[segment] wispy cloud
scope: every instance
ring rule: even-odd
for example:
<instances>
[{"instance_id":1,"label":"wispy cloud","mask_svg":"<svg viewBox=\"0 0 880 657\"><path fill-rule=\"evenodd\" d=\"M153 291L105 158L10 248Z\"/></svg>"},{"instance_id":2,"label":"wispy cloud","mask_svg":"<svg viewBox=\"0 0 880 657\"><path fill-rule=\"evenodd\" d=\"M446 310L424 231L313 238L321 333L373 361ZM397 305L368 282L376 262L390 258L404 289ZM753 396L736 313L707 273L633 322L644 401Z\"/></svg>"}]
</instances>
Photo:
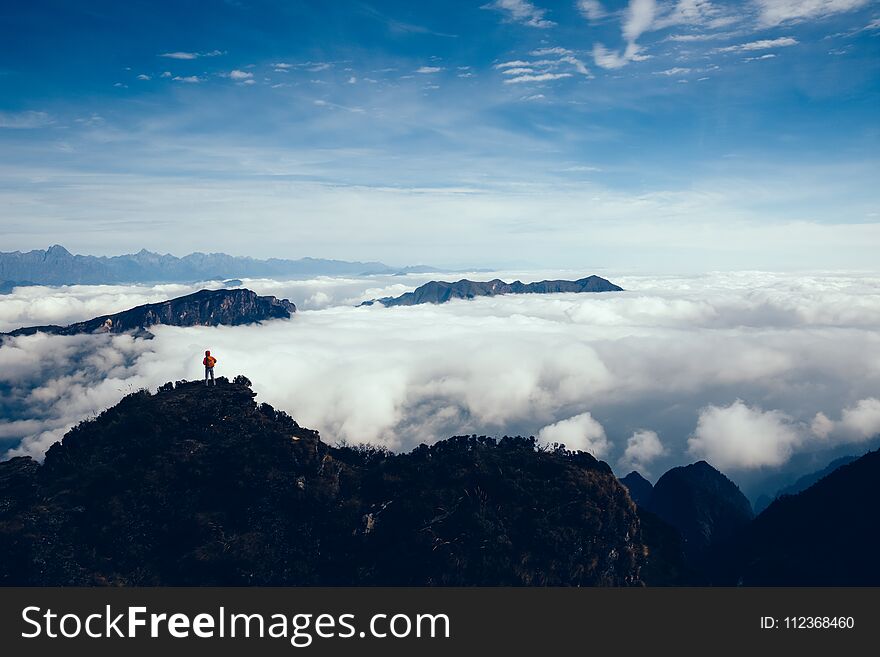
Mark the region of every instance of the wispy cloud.
<instances>
[{"instance_id":1,"label":"wispy cloud","mask_svg":"<svg viewBox=\"0 0 880 657\"><path fill-rule=\"evenodd\" d=\"M757 6L759 14L759 24L765 27L770 27L786 23L800 22L804 20L821 18L840 13L851 11L868 5L871 0L752 0Z\"/></svg>"},{"instance_id":2,"label":"wispy cloud","mask_svg":"<svg viewBox=\"0 0 880 657\"><path fill-rule=\"evenodd\" d=\"M151 79L151 75L142 74L137 75L137 79L142 81L146 81Z\"/></svg>"},{"instance_id":3,"label":"wispy cloud","mask_svg":"<svg viewBox=\"0 0 880 657\"><path fill-rule=\"evenodd\" d=\"M234 69L225 76L231 79L238 81L249 80L253 78L253 74L249 72L240 70L238 69Z\"/></svg>"},{"instance_id":4,"label":"wispy cloud","mask_svg":"<svg viewBox=\"0 0 880 657\"><path fill-rule=\"evenodd\" d=\"M166 58L182 60L192 60L204 57L216 57L224 54L225 53L217 49L212 51L204 52L194 52L178 51L162 53L158 56Z\"/></svg>"},{"instance_id":5,"label":"wispy cloud","mask_svg":"<svg viewBox=\"0 0 880 657\"><path fill-rule=\"evenodd\" d=\"M736 36L738 32L704 32L706 33L684 34L677 34L671 35L666 38L667 41L684 43L703 42L728 38Z\"/></svg>"},{"instance_id":6,"label":"wispy cloud","mask_svg":"<svg viewBox=\"0 0 880 657\"><path fill-rule=\"evenodd\" d=\"M585 18L591 21L598 21L609 14L598 0L577 0L577 9Z\"/></svg>"},{"instance_id":7,"label":"wispy cloud","mask_svg":"<svg viewBox=\"0 0 880 657\"><path fill-rule=\"evenodd\" d=\"M504 80L505 84L513 84L529 82L543 82L550 81L572 77L572 73L548 73L519 75L515 77Z\"/></svg>"},{"instance_id":8,"label":"wispy cloud","mask_svg":"<svg viewBox=\"0 0 880 657\"><path fill-rule=\"evenodd\" d=\"M654 72L655 75L676 76L684 75L691 72L691 68L677 67L672 68Z\"/></svg>"},{"instance_id":9,"label":"wispy cloud","mask_svg":"<svg viewBox=\"0 0 880 657\"><path fill-rule=\"evenodd\" d=\"M601 43L594 44L593 55L595 63L602 68L611 69L619 68L631 61L637 61L646 57L641 54L641 48L637 43L638 38L651 27L657 12L656 0L631 0L624 14L622 29L622 35L627 44L622 51L610 51Z\"/></svg>"},{"instance_id":10,"label":"wispy cloud","mask_svg":"<svg viewBox=\"0 0 880 657\"><path fill-rule=\"evenodd\" d=\"M444 70L444 67L430 66L421 66L420 68L416 69L415 73L422 74L431 74L440 72Z\"/></svg>"},{"instance_id":11,"label":"wispy cloud","mask_svg":"<svg viewBox=\"0 0 880 657\"><path fill-rule=\"evenodd\" d=\"M483 9L495 10L506 14L510 20L533 27L544 29L554 27L556 23L545 18L546 10L538 7L528 0L492 0L494 1L482 6Z\"/></svg>"},{"instance_id":12,"label":"wispy cloud","mask_svg":"<svg viewBox=\"0 0 880 657\"><path fill-rule=\"evenodd\" d=\"M195 84L199 83L203 81L199 76L194 75L190 76L176 76L172 78L175 81L187 83L191 84Z\"/></svg>"},{"instance_id":13,"label":"wispy cloud","mask_svg":"<svg viewBox=\"0 0 880 657\"><path fill-rule=\"evenodd\" d=\"M787 47L796 45L799 43L795 38L789 37L779 37L781 38L759 40L751 42L729 46L717 49L716 52L722 53L731 52L743 52L764 50L781 47Z\"/></svg>"},{"instance_id":14,"label":"wispy cloud","mask_svg":"<svg viewBox=\"0 0 880 657\"><path fill-rule=\"evenodd\" d=\"M532 56L542 57L554 55L558 55L560 56L573 54L572 50L560 47L546 47L530 51Z\"/></svg>"},{"instance_id":15,"label":"wispy cloud","mask_svg":"<svg viewBox=\"0 0 880 657\"><path fill-rule=\"evenodd\" d=\"M39 111L24 111L20 112L0 112L0 128L11 129L30 129L48 126L54 122L50 115L45 112Z\"/></svg>"}]
</instances>

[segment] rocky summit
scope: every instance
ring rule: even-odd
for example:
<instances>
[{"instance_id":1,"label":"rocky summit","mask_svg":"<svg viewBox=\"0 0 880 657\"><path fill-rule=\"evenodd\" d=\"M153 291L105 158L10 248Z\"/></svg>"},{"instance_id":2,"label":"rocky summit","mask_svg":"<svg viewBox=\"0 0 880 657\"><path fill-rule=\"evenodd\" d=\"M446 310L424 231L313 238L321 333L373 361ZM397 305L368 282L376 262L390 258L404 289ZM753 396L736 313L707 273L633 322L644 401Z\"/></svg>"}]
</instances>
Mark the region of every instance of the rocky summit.
<instances>
[{"instance_id":1,"label":"rocky summit","mask_svg":"<svg viewBox=\"0 0 880 657\"><path fill-rule=\"evenodd\" d=\"M283 412L255 401L248 380L239 376L232 382L220 378L216 386L182 382L162 386L157 393L137 391L94 419L78 425L48 451L42 465L24 456L0 463L0 585L639 585L644 551L635 507L607 465L586 454L538 447L533 438L459 436L400 455L369 447L331 446Z\"/></svg>"}]
</instances>

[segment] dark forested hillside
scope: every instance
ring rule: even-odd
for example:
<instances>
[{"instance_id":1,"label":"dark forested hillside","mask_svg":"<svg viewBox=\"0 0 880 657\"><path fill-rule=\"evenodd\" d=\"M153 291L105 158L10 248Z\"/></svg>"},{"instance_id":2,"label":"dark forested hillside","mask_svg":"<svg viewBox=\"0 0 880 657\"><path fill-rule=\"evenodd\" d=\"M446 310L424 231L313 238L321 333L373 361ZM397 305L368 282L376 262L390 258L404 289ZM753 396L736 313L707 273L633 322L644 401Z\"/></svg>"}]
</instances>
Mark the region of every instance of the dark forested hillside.
<instances>
[{"instance_id":1,"label":"dark forested hillside","mask_svg":"<svg viewBox=\"0 0 880 657\"><path fill-rule=\"evenodd\" d=\"M95 419L79 425L49 450L42 466L25 457L0 463L0 585L624 585L638 584L644 551L634 505L607 465L583 453L537 449L533 438L456 437L400 456L369 448L331 447L284 413L254 402L246 379L211 387L190 383L163 386L156 395L139 391Z\"/></svg>"}]
</instances>

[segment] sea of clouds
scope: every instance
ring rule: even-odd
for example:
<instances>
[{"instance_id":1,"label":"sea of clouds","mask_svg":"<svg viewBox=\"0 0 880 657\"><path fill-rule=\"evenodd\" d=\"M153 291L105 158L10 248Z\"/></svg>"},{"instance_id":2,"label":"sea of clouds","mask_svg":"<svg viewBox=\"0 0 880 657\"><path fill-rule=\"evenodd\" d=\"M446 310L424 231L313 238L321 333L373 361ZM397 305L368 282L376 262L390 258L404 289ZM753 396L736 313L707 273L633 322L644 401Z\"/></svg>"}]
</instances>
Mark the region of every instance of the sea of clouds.
<instances>
[{"instance_id":1,"label":"sea of clouds","mask_svg":"<svg viewBox=\"0 0 880 657\"><path fill-rule=\"evenodd\" d=\"M384 276L287 281L245 280L247 288L293 300L300 309L292 319L239 327L155 328L152 341L123 335L29 336L6 340L0 348L0 442L9 456L27 454L39 457L73 425L116 403L126 393L172 380L200 378L202 352L209 348L218 358L217 375L246 374L260 399L289 412L302 424L319 430L328 442L377 443L399 451L459 433L522 434L592 452L623 474L634 468L654 478L669 467L702 459L742 480L751 473L779 471L807 455L865 451L880 432L880 275L855 273L787 274L739 272L683 277L609 276L627 292L595 294L514 295L402 308L355 307L361 300L403 293L432 278L456 279L459 275ZM72 322L191 292L204 286L197 285L24 287L0 298L0 331L27 325ZM471 273L468 278L578 278L579 272Z\"/></svg>"}]
</instances>

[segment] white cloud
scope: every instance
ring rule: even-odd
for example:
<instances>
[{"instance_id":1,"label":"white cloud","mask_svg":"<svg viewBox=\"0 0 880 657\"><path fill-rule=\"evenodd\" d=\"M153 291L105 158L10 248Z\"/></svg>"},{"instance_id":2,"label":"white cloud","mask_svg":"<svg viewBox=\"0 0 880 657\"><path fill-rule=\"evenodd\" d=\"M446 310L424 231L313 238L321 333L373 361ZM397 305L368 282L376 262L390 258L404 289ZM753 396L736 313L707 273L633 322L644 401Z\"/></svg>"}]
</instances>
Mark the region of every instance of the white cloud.
<instances>
[{"instance_id":1,"label":"white cloud","mask_svg":"<svg viewBox=\"0 0 880 657\"><path fill-rule=\"evenodd\" d=\"M137 77L138 80L146 81L151 79L151 76L144 74L139 74Z\"/></svg>"},{"instance_id":2,"label":"white cloud","mask_svg":"<svg viewBox=\"0 0 880 657\"><path fill-rule=\"evenodd\" d=\"M169 71L165 71L159 76L162 78L170 78L172 77L172 73Z\"/></svg>"},{"instance_id":3,"label":"white cloud","mask_svg":"<svg viewBox=\"0 0 880 657\"><path fill-rule=\"evenodd\" d=\"M551 445L555 443L564 444L568 449L588 452L597 458L603 458L608 452L611 446L606 436L604 428L588 411L542 428L537 437L542 444Z\"/></svg>"},{"instance_id":4,"label":"white cloud","mask_svg":"<svg viewBox=\"0 0 880 657\"><path fill-rule=\"evenodd\" d=\"M217 49L212 51L204 52L188 52L182 51L168 52L160 54L159 57L183 60L191 60L206 57L213 57L225 54Z\"/></svg>"},{"instance_id":5,"label":"white cloud","mask_svg":"<svg viewBox=\"0 0 880 657\"><path fill-rule=\"evenodd\" d=\"M880 399L874 398L866 398L858 401L855 405L843 409L840 420L834 422L821 412L817 413L811 424L812 433L822 440L838 443L856 443L865 441L873 438L880 434Z\"/></svg>"},{"instance_id":6,"label":"white cloud","mask_svg":"<svg viewBox=\"0 0 880 657\"><path fill-rule=\"evenodd\" d=\"M48 113L40 111L28 111L14 112L4 112L0 111L0 128L13 129L31 129L49 126L54 122Z\"/></svg>"},{"instance_id":7,"label":"white cloud","mask_svg":"<svg viewBox=\"0 0 880 657\"><path fill-rule=\"evenodd\" d=\"M591 21L597 21L605 17L607 13L599 0L577 0L577 8L584 17Z\"/></svg>"},{"instance_id":8,"label":"white cloud","mask_svg":"<svg viewBox=\"0 0 880 657\"><path fill-rule=\"evenodd\" d=\"M627 445L623 455L618 462L623 469L634 469L645 475L649 473L648 466L658 458L666 454L666 450L656 432L648 430L637 430L627 441Z\"/></svg>"},{"instance_id":9,"label":"white cloud","mask_svg":"<svg viewBox=\"0 0 880 657\"><path fill-rule=\"evenodd\" d=\"M548 73L532 74L525 74L505 80L505 84L513 84L533 82L545 82L572 77L571 73Z\"/></svg>"},{"instance_id":10,"label":"white cloud","mask_svg":"<svg viewBox=\"0 0 880 657\"><path fill-rule=\"evenodd\" d=\"M814 435L823 440L828 438L834 429L834 424L823 412L818 412L811 423L811 431Z\"/></svg>"},{"instance_id":11,"label":"white cloud","mask_svg":"<svg viewBox=\"0 0 880 657\"><path fill-rule=\"evenodd\" d=\"M839 13L851 11L868 5L871 0L752 0L757 6L759 14L759 23L766 27L775 26L780 24L824 17Z\"/></svg>"},{"instance_id":12,"label":"white cloud","mask_svg":"<svg viewBox=\"0 0 880 657\"><path fill-rule=\"evenodd\" d=\"M191 84L195 84L199 83L203 81L199 76L194 75L190 76L176 76L172 78L175 81L187 83Z\"/></svg>"},{"instance_id":13,"label":"white cloud","mask_svg":"<svg viewBox=\"0 0 880 657\"><path fill-rule=\"evenodd\" d=\"M752 468L764 466L779 466L785 463L803 439L788 415L778 410L764 411L757 407L747 406L741 399L728 406L707 405L700 413L695 433L688 440L689 452L696 457L705 459L719 469Z\"/></svg>"},{"instance_id":14,"label":"white cloud","mask_svg":"<svg viewBox=\"0 0 880 657\"><path fill-rule=\"evenodd\" d=\"M253 74L249 72L240 70L235 68L226 75L231 79L240 81L243 80L248 80L253 78Z\"/></svg>"},{"instance_id":15,"label":"white cloud","mask_svg":"<svg viewBox=\"0 0 880 657\"><path fill-rule=\"evenodd\" d=\"M499 11L506 14L509 19L532 27L545 29L555 26L556 23L545 18L546 10L538 7L528 0L495 0L483 6L482 9L489 9Z\"/></svg>"},{"instance_id":16,"label":"white cloud","mask_svg":"<svg viewBox=\"0 0 880 657\"><path fill-rule=\"evenodd\" d=\"M430 66L421 66L420 68L416 69L415 73L422 74L432 74L440 72L444 70L444 67Z\"/></svg>"},{"instance_id":17,"label":"white cloud","mask_svg":"<svg viewBox=\"0 0 880 657\"><path fill-rule=\"evenodd\" d=\"M880 434L880 399L874 398L860 400L854 407L844 409L840 424L844 430L861 439L867 439Z\"/></svg>"},{"instance_id":18,"label":"white cloud","mask_svg":"<svg viewBox=\"0 0 880 657\"><path fill-rule=\"evenodd\" d=\"M751 42L729 46L717 49L716 52L726 53L727 52L746 52L798 45L799 42L794 37L778 37L780 38L758 40Z\"/></svg>"},{"instance_id":19,"label":"white cloud","mask_svg":"<svg viewBox=\"0 0 880 657\"><path fill-rule=\"evenodd\" d=\"M494 64L494 68L499 69L514 67L520 67L531 66L530 62L522 60L514 60L510 61Z\"/></svg>"}]
</instances>

